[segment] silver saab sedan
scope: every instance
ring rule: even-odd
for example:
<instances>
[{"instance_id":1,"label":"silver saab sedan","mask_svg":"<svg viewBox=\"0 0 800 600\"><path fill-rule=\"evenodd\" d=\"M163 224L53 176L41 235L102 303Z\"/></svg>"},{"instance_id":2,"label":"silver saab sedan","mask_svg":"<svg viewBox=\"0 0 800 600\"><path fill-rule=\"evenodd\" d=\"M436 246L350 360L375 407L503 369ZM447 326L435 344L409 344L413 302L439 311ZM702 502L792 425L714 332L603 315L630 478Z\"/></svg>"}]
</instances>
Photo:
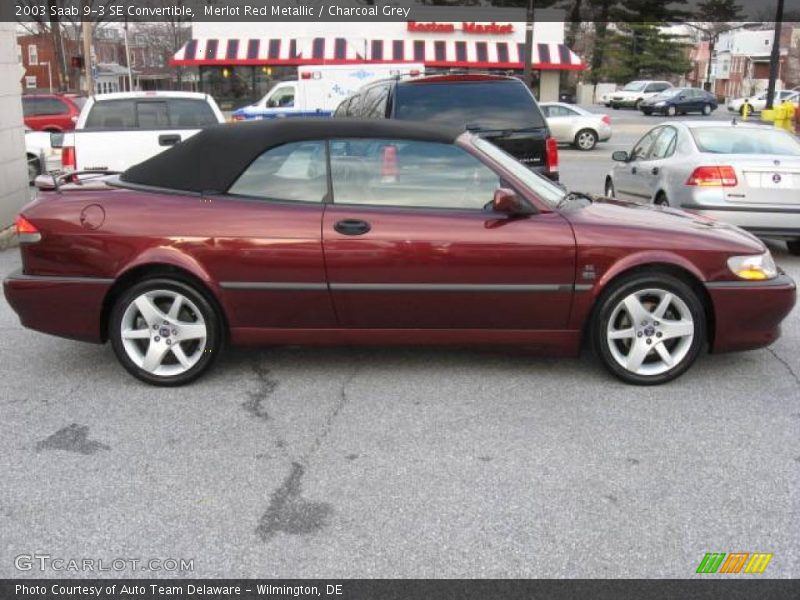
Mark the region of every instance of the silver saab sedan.
<instances>
[{"instance_id":1,"label":"silver saab sedan","mask_svg":"<svg viewBox=\"0 0 800 600\"><path fill-rule=\"evenodd\" d=\"M770 126L732 122L685 121L665 123L654 127L637 142L630 152L618 151L611 155L617 163L606 176L605 191L607 196L643 203L651 203L685 209L742 227L757 235L785 239L792 254L800 254L800 141L793 135Z\"/></svg>"}]
</instances>

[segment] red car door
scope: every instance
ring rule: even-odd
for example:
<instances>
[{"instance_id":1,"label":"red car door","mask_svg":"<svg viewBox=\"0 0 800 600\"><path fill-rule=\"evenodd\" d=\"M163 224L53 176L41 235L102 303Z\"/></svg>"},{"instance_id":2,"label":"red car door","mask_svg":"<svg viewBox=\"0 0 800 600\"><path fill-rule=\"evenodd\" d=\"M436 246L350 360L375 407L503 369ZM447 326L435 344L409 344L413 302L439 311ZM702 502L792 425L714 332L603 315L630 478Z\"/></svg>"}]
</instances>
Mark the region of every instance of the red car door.
<instances>
[{"instance_id":1,"label":"red car door","mask_svg":"<svg viewBox=\"0 0 800 600\"><path fill-rule=\"evenodd\" d=\"M350 328L498 329L565 329L573 294L575 249L571 227L559 214L550 212L522 217L509 217L484 208L502 182L497 174L459 146L415 141L371 140L337 140L330 143L334 203L326 205L322 233L328 280L340 325Z\"/></svg>"}]
</instances>

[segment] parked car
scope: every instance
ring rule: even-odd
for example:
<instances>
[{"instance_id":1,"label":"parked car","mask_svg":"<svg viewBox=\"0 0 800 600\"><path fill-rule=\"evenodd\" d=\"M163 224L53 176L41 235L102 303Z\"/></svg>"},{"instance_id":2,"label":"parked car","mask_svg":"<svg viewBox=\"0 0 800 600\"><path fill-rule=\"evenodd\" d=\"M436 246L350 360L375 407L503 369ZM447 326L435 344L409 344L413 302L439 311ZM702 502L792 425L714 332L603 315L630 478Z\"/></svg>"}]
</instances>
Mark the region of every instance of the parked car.
<instances>
[{"instance_id":1,"label":"parked car","mask_svg":"<svg viewBox=\"0 0 800 600\"><path fill-rule=\"evenodd\" d=\"M26 127L35 131L61 132L73 130L82 108L86 101L85 97L72 94L37 94L33 95L23 95L22 100L24 122Z\"/></svg>"},{"instance_id":2,"label":"parked car","mask_svg":"<svg viewBox=\"0 0 800 600\"><path fill-rule=\"evenodd\" d=\"M540 103L539 105L545 116L551 133L559 143L574 145L577 149L586 151L591 150L595 147L598 141L607 141L612 136L611 121L609 116L590 112L577 106L560 103Z\"/></svg>"},{"instance_id":3,"label":"parked car","mask_svg":"<svg viewBox=\"0 0 800 600\"><path fill-rule=\"evenodd\" d=\"M544 117L533 95L523 82L513 77L478 74L452 74L412 78L396 78L379 81L363 87L342 102L334 113L334 117L350 117L374 119L392 119L436 123L473 131L508 152L528 167L554 180L558 180L558 152L556 139L552 137Z\"/></svg>"},{"instance_id":4,"label":"parked car","mask_svg":"<svg viewBox=\"0 0 800 600\"><path fill-rule=\"evenodd\" d=\"M672 87L670 83L666 81L658 81L641 80L628 83L621 89L611 94L610 101L610 106L614 109L618 109L622 107L634 108L638 110L641 102L654 96Z\"/></svg>"},{"instance_id":5,"label":"parked car","mask_svg":"<svg viewBox=\"0 0 800 600\"><path fill-rule=\"evenodd\" d=\"M627 383L660 384L684 373L708 344L713 352L767 346L779 336L779 324L795 304L796 283L777 269L764 243L737 228L683 212L603 200L568 191L527 168L483 137L457 129L385 120L305 119L300 118L210 127L185 142L126 171L97 190L69 183L56 193L45 192L24 208L17 221L23 269L4 280L5 296L25 326L52 334L100 343L109 339L122 365L135 376L155 385L188 383L209 368L225 344L518 344L539 348L550 355L577 354L585 334L592 339L604 366Z\"/></svg>"},{"instance_id":6,"label":"parked car","mask_svg":"<svg viewBox=\"0 0 800 600\"><path fill-rule=\"evenodd\" d=\"M658 125L636 143L631 152L617 151L612 156L618 163L608 174L605 185L606 195L648 204L652 203L691 210L744 228L758 235L787 239L790 252L800 255L800 140L780 129L757 124L685 121Z\"/></svg>"},{"instance_id":7,"label":"parked car","mask_svg":"<svg viewBox=\"0 0 800 600\"><path fill-rule=\"evenodd\" d=\"M25 140L29 182L33 183L36 177L42 173L58 171L61 167L61 150L51 147L51 134L47 132L25 130Z\"/></svg>"},{"instance_id":8,"label":"parked car","mask_svg":"<svg viewBox=\"0 0 800 600\"><path fill-rule=\"evenodd\" d=\"M112 93L94 96L88 100L81 113L74 132L67 133L53 145L62 147L62 169L73 171L94 170L120 172L175 145L199 132L205 126L226 122L224 117L213 98L206 94L185 92L159 91L155 92L128 92Z\"/></svg>"},{"instance_id":9,"label":"parked car","mask_svg":"<svg viewBox=\"0 0 800 600\"><path fill-rule=\"evenodd\" d=\"M727 104L727 108L729 112L733 112L741 114L745 99L750 103L752 112L758 113L766 108L767 98L767 92L763 92L759 94L745 98L743 97L730 100ZM792 90L775 91L774 102L775 105L788 101L795 103L800 103L800 91Z\"/></svg>"},{"instance_id":10,"label":"parked car","mask_svg":"<svg viewBox=\"0 0 800 600\"><path fill-rule=\"evenodd\" d=\"M718 102L715 96L709 92L696 88L687 87L683 88L670 88L648 99L641 101L639 105L640 110L646 115L659 114L671 116L693 112L697 112L703 115L710 115L718 106Z\"/></svg>"}]
</instances>

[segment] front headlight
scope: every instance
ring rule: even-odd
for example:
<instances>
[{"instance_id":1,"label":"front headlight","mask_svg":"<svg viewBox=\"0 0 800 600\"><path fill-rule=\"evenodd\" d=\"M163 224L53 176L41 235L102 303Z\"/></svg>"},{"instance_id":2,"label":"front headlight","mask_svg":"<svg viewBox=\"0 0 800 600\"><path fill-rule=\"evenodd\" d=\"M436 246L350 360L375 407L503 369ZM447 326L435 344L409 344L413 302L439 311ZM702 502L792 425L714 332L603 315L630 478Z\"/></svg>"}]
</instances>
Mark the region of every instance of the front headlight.
<instances>
[{"instance_id":1,"label":"front headlight","mask_svg":"<svg viewBox=\"0 0 800 600\"><path fill-rule=\"evenodd\" d=\"M778 273L775 263L769 251L759 255L739 256L734 256L729 258L727 262L729 269L740 278L747 280L768 280L776 277Z\"/></svg>"}]
</instances>

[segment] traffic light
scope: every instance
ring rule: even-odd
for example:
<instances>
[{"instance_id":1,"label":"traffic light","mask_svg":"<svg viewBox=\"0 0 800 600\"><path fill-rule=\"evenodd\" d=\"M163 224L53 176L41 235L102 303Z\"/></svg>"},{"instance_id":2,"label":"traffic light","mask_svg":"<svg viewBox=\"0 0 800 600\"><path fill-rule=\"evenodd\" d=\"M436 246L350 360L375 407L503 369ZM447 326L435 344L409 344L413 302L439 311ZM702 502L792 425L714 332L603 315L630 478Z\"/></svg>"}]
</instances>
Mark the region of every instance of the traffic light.
<instances>
[{"instance_id":1,"label":"traffic light","mask_svg":"<svg viewBox=\"0 0 800 600\"><path fill-rule=\"evenodd\" d=\"M83 56L79 55L77 56L72 56L71 59L71 64L72 68L79 69L85 68L84 67L84 60Z\"/></svg>"}]
</instances>

